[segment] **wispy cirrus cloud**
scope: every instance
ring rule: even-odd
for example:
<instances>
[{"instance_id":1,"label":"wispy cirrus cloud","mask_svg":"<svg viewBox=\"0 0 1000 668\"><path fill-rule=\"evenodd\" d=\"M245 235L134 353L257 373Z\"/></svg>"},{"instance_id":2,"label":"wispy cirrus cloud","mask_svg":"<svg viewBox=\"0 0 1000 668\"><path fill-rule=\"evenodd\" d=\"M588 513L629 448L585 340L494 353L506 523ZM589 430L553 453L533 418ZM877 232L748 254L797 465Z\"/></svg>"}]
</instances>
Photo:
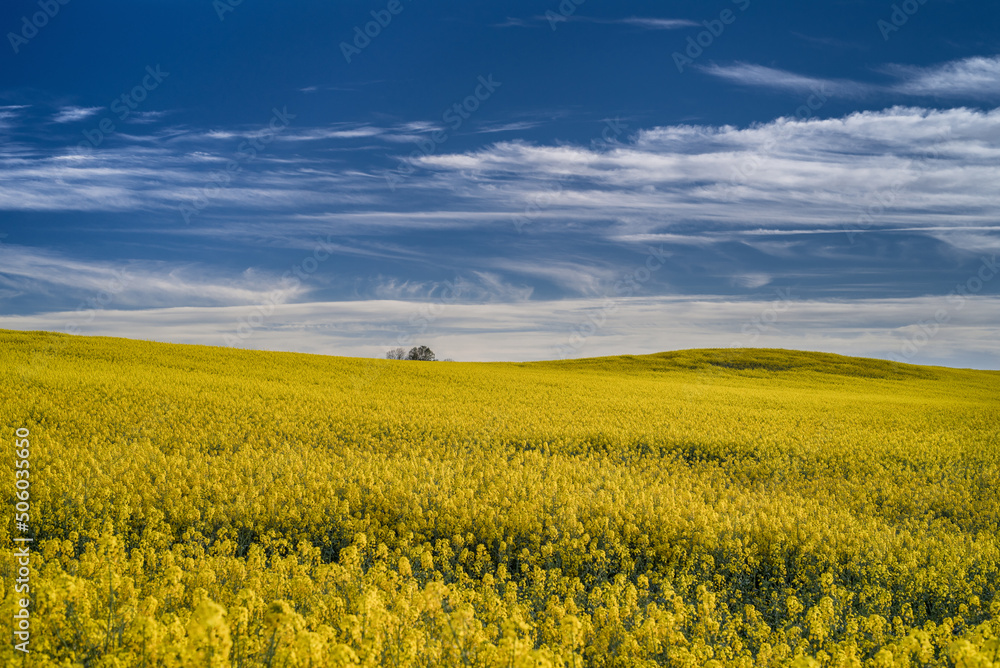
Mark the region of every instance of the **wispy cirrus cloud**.
<instances>
[{"instance_id":1,"label":"wispy cirrus cloud","mask_svg":"<svg viewBox=\"0 0 1000 668\"><path fill-rule=\"evenodd\" d=\"M155 148L145 147L140 139L135 145L105 149L81 156L65 149L54 155L39 151L24 153L13 147L0 149L0 210L39 211L103 211L107 212L154 211L168 212L201 196L220 166L233 157L233 153L190 151L157 144ZM328 192L330 182L338 180L336 176L308 170L305 166L281 169L279 159L268 162L262 157L226 188L220 188L212 194L212 204L274 210L345 201L344 197L357 200L351 192L336 195Z\"/></svg>"},{"instance_id":2,"label":"wispy cirrus cloud","mask_svg":"<svg viewBox=\"0 0 1000 668\"><path fill-rule=\"evenodd\" d=\"M897 65L888 67L886 71L901 80L892 89L898 93L917 96L932 96L992 99L1000 97L1000 56L995 57L974 57L933 66L919 67Z\"/></svg>"},{"instance_id":3,"label":"wispy cirrus cloud","mask_svg":"<svg viewBox=\"0 0 1000 668\"><path fill-rule=\"evenodd\" d=\"M205 242L223 247L286 249L291 263L323 237L340 260L324 264L324 274L387 275L384 299L405 297L400 286L428 286L452 274L484 285L488 274L497 277L496 295L544 297L605 295L652 242L677 252L643 289L651 294L693 291L692 275L716 294L739 294L789 282L793 276L812 276L811 294L837 297L877 288L883 294L921 294L942 289L931 277L913 273L929 259L961 273L970 255L1000 239L1000 202L994 187L1000 176L1000 110L895 108L825 119L781 119L743 127L676 124L639 130L613 144L498 142L474 150L414 157L412 174L398 192L389 192L377 168L345 168L339 145L302 156L302 143L277 141L212 195L197 225L182 225L178 207L195 201L233 156L242 135L213 140L195 129L168 142L129 141L84 155L6 145L0 148L0 210L34 212L102 212L118 222L140 214L147 222L142 235L156 234L170 245ZM845 233L871 207L879 209L865 229L874 235L899 232L901 257L876 244L860 257ZM320 299L344 297L357 282L339 280L316 287ZM396 132L425 133L433 124L417 121L381 126ZM841 276L836 282L813 280L821 272ZM512 221L519 216L529 221L519 234ZM376 296L370 285L354 298ZM861 259L870 267L863 278L857 267ZM371 243L394 239L392 247Z\"/></svg>"},{"instance_id":4,"label":"wispy cirrus cloud","mask_svg":"<svg viewBox=\"0 0 1000 668\"><path fill-rule=\"evenodd\" d=\"M339 123L326 127L308 127L282 134L276 138L280 141L297 142L308 142L332 140L376 139L380 141L392 143L404 143L418 140L421 134L429 133L441 129L441 124L428 121L409 121L386 126L377 126L365 123Z\"/></svg>"},{"instance_id":5,"label":"wispy cirrus cloud","mask_svg":"<svg viewBox=\"0 0 1000 668\"><path fill-rule=\"evenodd\" d=\"M310 85L298 89L299 92L308 94L323 91L351 92L357 90L356 88L347 86L321 85Z\"/></svg>"},{"instance_id":6,"label":"wispy cirrus cloud","mask_svg":"<svg viewBox=\"0 0 1000 668\"><path fill-rule=\"evenodd\" d=\"M167 117L170 112L164 111L134 111L129 116L127 120L130 124L146 125L156 123Z\"/></svg>"},{"instance_id":7,"label":"wispy cirrus cloud","mask_svg":"<svg viewBox=\"0 0 1000 668\"><path fill-rule=\"evenodd\" d=\"M807 92L815 90L827 91L831 94L844 97L860 97L871 93L875 88L869 85L847 80L838 80L806 76L783 70L754 64L737 62L733 64L725 65L712 64L700 67L702 71L715 77L724 79L742 86L767 88L791 92Z\"/></svg>"},{"instance_id":8,"label":"wispy cirrus cloud","mask_svg":"<svg viewBox=\"0 0 1000 668\"><path fill-rule=\"evenodd\" d=\"M713 297L630 297L616 300L614 314L585 340L580 356L644 354L670 350L740 345L805 350L823 350L842 354L893 359L922 323L942 307L942 297L919 297L904 299L859 299L846 302L787 300L779 321L761 328L751 340L742 329L775 305L772 299L735 301ZM434 323L419 339L440 355L464 361L524 361L554 359L558 349L581 325L608 308L606 298L593 298L499 303L434 303ZM401 334L416 334L411 320L428 312L412 302L388 299L362 301L277 303L268 318L245 343L249 348L381 358L387 349L395 347ZM204 345L222 345L237 324L260 312L253 306L153 308L132 310L106 309L98 318L79 324L81 334L115 336ZM1000 369L1000 341L996 336L1000 299L976 296L908 362ZM74 311L52 311L29 316L0 316L0 328L63 331L67 322L80 319Z\"/></svg>"},{"instance_id":9,"label":"wispy cirrus cloud","mask_svg":"<svg viewBox=\"0 0 1000 668\"><path fill-rule=\"evenodd\" d=\"M387 133L386 129L365 125L354 127L314 128L295 132L291 132L281 135L278 139L286 141L313 141L333 139L356 139L378 137Z\"/></svg>"},{"instance_id":10,"label":"wispy cirrus cloud","mask_svg":"<svg viewBox=\"0 0 1000 668\"><path fill-rule=\"evenodd\" d=\"M647 30L676 30L688 27L695 27L701 25L694 21L686 19L654 17L643 17L635 16L616 18L607 18L581 15L577 14L565 14L553 12L545 15L534 16L529 19L507 17L504 21L494 25L494 27L503 28L517 27L528 28L550 23L574 22L613 25L622 25L635 27Z\"/></svg>"},{"instance_id":11,"label":"wispy cirrus cloud","mask_svg":"<svg viewBox=\"0 0 1000 668\"><path fill-rule=\"evenodd\" d=\"M26 105L8 105L4 106L0 106L0 130L8 130L14 125L13 121L19 117L21 110L27 108Z\"/></svg>"},{"instance_id":12,"label":"wispy cirrus cloud","mask_svg":"<svg viewBox=\"0 0 1000 668\"><path fill-rule=\"evenodd\" d=\"M325 127L303 127L288 131L276 136L277 141L294 142L312 142L328 140L343 140L381 138L391 140L401 132L397 129L378 127L366 124L338 123ZM254 136L260 132L259 128L248 128L244 131L233 129L219 129L209 131L197 136L217 140L230 140L236 138Z\"/></svg>"},{"instance_id":13,"label":"wispy cirrus cloud","mask_svg":"<svg viewBox=\"0 0 1000 668\"><path fill-rule=\"evenodd\" d=\"M694 27L700 25L694 21L683 19L670 19L650 17L628 17L626 18L600 22L616 23L618 24L634 26L651 30L675 30L687 27Z\"/></svg>"},{"instance_id":14,"label":"wispy cirrus cloud","mask_svg":"<svg viewBox=\"0 0 1000 668\"><path fill-rule=\"evenodd\" d=\"M688 227L747 229L779 225L789 229L844 226L856 220L880 193L892 193L892 206L881 206L878 227L997 225L1000 201L988 184L1000 177L1000 110L985 112L961 108L941 111L900 107L877 112L858 112L842 118L799 120L785 118L745 128L678 125L649 129L614 147L550 146L504 141L478 151L422 157L417 163L437 173L439 184L451 183L454 191L473 192L483 205L496 210L502 201L519 212L529 212L532 230L552 230L575 220L577 226L598 226L611 235L672 231Z\"/></svg>"},{"instance_id":15,"label":"wispy cirrus cloud","mask_svg":"<svg viewBox=\"0 0 1000 668\"><path fill-rule=\"evenodd\" d=\"M53 117L53 122L58 123L68 123L82 121L95 115L102 110L102 107L82 107L71 106L61 108Z\"/></svg>"},{"instance_id":16,"label":"wispy cirrus cloud","mask_svg":"<svg viewBox=\"0 0 1000 668\"><path fill-rule=\"evenodd\" d=\"M534 289L530 286L511 284L496 274L488 271L473 271L467 276L459 275L448 281L423 281L403 280L392 278L378 278L370 291L379 299L423 301L442 300L446 303L472 303L521 302L530 298Z\"/></svg>"},{"instance_id":17,"label":"wispy cirrus cloud","mask_svg":"<svg viewBox=\"0 0 1000 668\"><path fill-rule=\"evenodd\" d=\"M856 98L884 95L978 99L1000 99L1000 57L973 57L930 66L887 65L879 70L897 80L889 83L873 83L809 76L775 68L750 63L712 64L699 67L703 72L739 85L800 93L817 90L827 91L839 97Z\"/></svg>"},{"instance_id":18,"label":"wispy cirrus cloud","mask_svg":"<svg viewBox=\"0 0 1000 668\"><path fill-rule=\"evenodd\" d=\"M617 276L615 269L605 263L586 263L567 260L557 260L544 263L533 262L525 259L491 259L490 265L507 273L545 280L562 287L569 295L591 297L603 294L614 282Z\"/></svg>"},{"instance_id":19,"label":"wispy cirrus cloud","mask_svg":"<svg viewBox=\"0 0 1000 668\"><path fill-rule=\"evenodd\" d=\"M897 107L877 112L860 112L839 118L800 120L785 118L747 127L675 125L645 129L613 145L535 144L515 140L495 143L473 151L415 157L405 199L388 191L377 169L341 169L336 155L313 155L309 160L283 154L298 142L286 142L258 156L212 197L212 207L227 207L229 216L252 211L338 229L472 229L499 222L508 225L513 216L530 212L532 230L577 227L603 237L622 238L637 234L702 234L696 230L741 229L783 226L787 230L842 226L856 217L878 192L902 193L878 218L880 228L993 226L1000 215L1000 203L994 191L1000 172L1000 110L982 111L961 108L945 110ZM80 155L21 149L10 145L0 151L0 209L11 211L167 211L198 198L212 174L233 158L239 133L220 129L214 136L194 132L169 142L141 142ZM387 129L398 134L426 132L433 124L414 122ZM351 132L366 126L334 127L332 132ZM937 149L934 158L922 157L930 145Z\"/></svg>"},{"instance_id":20,"label":"wispy cirrus cloud","mask_svg":"<svg viewBox=\"0 0 1000 668\"><path fill-rule=\"evenodd\" d=\"M515 132L532 129L543 124L539 121L515 121L511 122L492 125L491 124L474 131L479 134L485 134L507 132Z\"/></svg>"},{"instance_id":21,"label":"wispy cirrus cloud","mask_svg":"<svg viewBox=\"0 0 1000 668\"><path fill-rule=\"evenodd\" d=\"M304 297L308 290L301 284L283 285L276 275L250 269L236 276L229 276L194 263L179 265L162 262L132 261L121 263L79 260L59 252L4 243L0 248L0 287L8 297L30 294L40 301L59 303L83 302L97 294L111 293L116 307L195 305L212 306L263 304L280 286L284 299L296 299Z\"/></svg>"}]
</instances>

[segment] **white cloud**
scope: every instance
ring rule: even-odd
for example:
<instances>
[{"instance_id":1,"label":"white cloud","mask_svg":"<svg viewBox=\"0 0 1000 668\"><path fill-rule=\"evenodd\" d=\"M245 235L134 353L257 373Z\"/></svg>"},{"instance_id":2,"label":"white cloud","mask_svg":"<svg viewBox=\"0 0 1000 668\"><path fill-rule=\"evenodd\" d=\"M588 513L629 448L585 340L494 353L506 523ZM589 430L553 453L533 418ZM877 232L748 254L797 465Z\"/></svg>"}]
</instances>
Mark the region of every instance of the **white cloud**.
<instances>
[{"instance_id":1,"label":"white cloud","mask_svg":"<svg viewBox=\"0 0 1000 668\"><path fill-rule=\"evenodd\" d=\"M518 302L529 299L533 291L531 287L513 285L504 281L496 274L484 271L472 271L472 278L460 276L448 281L403 281L396 279L380 279L372 291L377 298L388 300L439 300L445 303L473 303Z\"/></svg>"},{"instance_id":2,"label":"white cloud","mask_svg":"<svg viewBox=\"0 0 1000 668\"><path fill-rule=\"evenodd\" d=\"M834 231L852 227L867 210L875 211L866 229L997 228L1000 205L995 186L1000 176L1000 110L893 108L875 112L860 112L839 118L799 120L787 117L749 127L677 125L642 130L611 145L537 145L520 141L500 142L472 152L432 155L414 160L414 172L392 193L380 171L343 170L339 160L320 157L296 161L278 152L259 155L224 188L214 191L198 231L187 225L185 234L217 233L225 238L239 232L217 223L207 224L212 214L224 212L232 219L247 210L270 212L270 218L257 227L278 227L290 238L302 232L355 232L367 235L386 228L431 230L496 225L513 232L515 216L526 218L525 232L572 230L590 239L626 241L648 235L676 235L675 242L708 243L745 230ZM236 154L187 142L162 142L50 156L10 145L0 150L0 210L158 212L181 219L179 206L191 203L211 185L211 175ZM396 126L395 131L425 132L431 125L419 122ZM337 127L330 132L359 131L362 126Z\"/></svg>"},{"instance_id":3,"label":"white cloud","mask_svg":"<svg viewBox=\"0 0 1000 668\"><path fill-rule=\"evenodd\" d=\"M361 126L349 128L317 128L282 134L278 138L285 141L314 141L330 139L351 139L376 137L386 132L383 128L368 126Z\"/></svg>"},{"instance_id":4,"label":"white cloud","mask_svg":"<svg viewBox=\"0 0 1000 668\"><path fill-rule=\"evenodd\" d=\"M887 70L902 80L892 89L897 92L912 95L995 99L1000 97L1000 56L995 57L973 57L929 67L893 66Z\"/></svg>"},{"instance_id":5,"label":"white cloud","mask_svg":"<svg viewBox=\"0 0 1000 668\"><path fill-rule=\"evenodd\" d=\"M528 229L551 229L568 221L600 223L610 237L671 232L681 223L739 230L780 227L791 230L853 227L866 212L875 212L865 223L871 229L899 227L940 226L960 228L972 225L995 227L1000 216L1000 200L994 186L1000 177L1000 110L985 112L962 108L941 111L898 107L878 112L858 112L842 118L798 120L786 118L745 128L726 126L668 126L639 132L628 142L608 147L542 146L519 142L502 142L475 152L424 157L417 164L437 172L438 183L477 199L481 207L496 210L504 203L516 214L528 213Z\"/></svg>"},{"instance_id":6,"label":"white cloud","mask_svg":"<svg viewBox=\"0 0 1000 668\"><path fill-rule=\"evenodd\" d=\"M20 246L4 244L0 246L0 284L11 294L33 294L37 302L59 299L87 304L95 300L105 300L116 307L191 305L208 305L261 304L280 293L282 301L301 298L307 293L303 285L284 285L279 277L248 270L237 278L219 276L196 264L180 266L157 262L100 262L76 260L60 253Z\"/></svg>"},{"instance_id":7,"label":"white cloud","mask_svg":"<svg viewBox=\"0 0 1000 668\"><path fill-rule=\"evenodd\" d=\"M476 130L476 133L482 134L506 132L514 132L532 129L541 125L541 122L529 121L521 121L519 122L512 122L486 126L480 129Z\"/></svg>"},{"instance_id":8,"label":"white cloud","mask_svg":"<svg viewBox=\"0 0 1000 668\"><path fill-rule=\"evenodd\" d=\"M803 94L821 91L826 95L848 98L869 97L873 95L893 95L979 99L1000 99L1000 57L973 57L926 67L895 65L883 67L882 71L896 79L896 83L880 84L808 76L765 66L739 62L725 65L715 64L699 67L704 72L740 85L788 91Z\"/></svg>"},{"instance_id":9,"label":"white cloud","mask_svg":"<svg viewBox=\"0 0 1000 668\"><path fill-rule=\"evenodd\" d=\"M326 91L349 92L356 90L356 89L352 87L325 85L312 85L300 88L297 91L304 93L312 93L320 91ZM374 81L369 83L375 83Z\"/></svg>"},{"instance_id":10,"label":"white cloud","mask_svg":"<svg viewBox=\"0 0 1000 668\"><path fill-rule=\"evenodd\" d=\"M157 122L167 116L169 112L163 111L134 111L129 116L127 121L132 124L146 125Z\"/></svg>"},{"instance_id":11,"label":"white cloud","mask_svg":"<svg viewBox=\"0 0 1000 668\"><path fill-rule=\"evenodd\" d=\"M328 127L300 128L279 133L274 138L280 141L293 142L307 142L337 139L359 139L384 136L389 134L393 131L387 129L368 125L360 125L341 123ZM259 130L244 132L239 132L231 130L214 130L200 135L211 139L229 140L238 138L251 137L259 133Z\"/></svg>"},{"instance_id":12,"label":"white cloud","mask_svg":"<svg viewBox=\"0 0 1000 668\"><path fill-rule=\"evenodd\" d=\"M566 16L559 14L554 15L549 14L536 18L540 21L572 21L589 23L627 25L638 27L649 30L675 30L687 27L695 27L700 24L686 19L672 19L652 17L629 17L612 19L593 17L576 14Z\"/></svg>"},{"instance_id":13,"label":"white cloud","mask_svg":"<svg viewBox=\"0 0 1000 668\"><path fill-rule=\"evenodd\" d=\"M69 123L84 120L96 114L101 111L102 107L82 107L68 106L59 110L52 120L57 123Z\"/></svg>"},{"instance_id":14,"label":"white cloud","mask_svg":"<svg viewBox=\"0 0 1000 668\"><path fill-rule=\"evenodd\" d=\"M732 278L733 284L744 288L755 289L766 285L771 282L772 277L763 273L747 273L737 275Z\"/></svg>"},{"instance_id":15,"label":"white cloud","mask_svg":"<svg viewBox=\"0 0 1000 668\"><path fill-rule=\"evenodd\" d=\"M699 26L696 22L684 19L668 19L649 17L629 17L612 22L631 25L653 30L674 30L689 27Z\"/></svg>"},{"instance_id":16,"label":"white cloud","mask_svg":"<svg viewBox=\"0 0 1000 668\"><path fill-rule=\"evenodd\" d=\"M364 124L339 123L329 127L311 128L305 128L295 131L283 133L276 138L280 141L297 142L309 142L335 139L342 140L376 138L382 141L397 143L411 142L420 139L420 133L432 132L440 129L440 125L425 121L412 121L398 124L391 127L380 127Z\"/></svg>"},{"instance_id":17,"label":"white cloud","mask_svg":"<svg viewBox=\"0 0 1000 668\"><path fill-rule=\"evenodd\" d=\"M381 211L371 211L351 213L302 214L293 216L293 220L305 223L302 229L336 231L362 231L366 229L376 229L383 230L387 228L408 229L448 229L465 228L483 223L504 220L510 215L504 210L490 211L441 211L430 209L428 210L407 212Z\"/></svg>"},{"instance_id":18,"label":"white cloud","mask_svg":"<svg viewBox=\"0 0 1000 668\"><path fill-rule=\"evenodd\" d=\"M945 297L834 302L782 300L776 295L774 300L737 302L711 298L626 298L610 304L604 299L587 299L486 304L413 303L393 300L280 304L265 318L257 306L98 311L91 322L80 323L81 334L118 336L181 343L221 345L252 317L261 324L251 330L241 347L380 358L387 349L401 345L427 344L440 356L469 361L521 361L559 358L560 347L578 345L576 356L639 354L689 348L744 346L813 350L872 357L904 359L916 363L1000 369L1000 343L995 334L1000 326L1000 298L971 297L960 310L950 307ZM79 323L79 315L71 311L30 316L0 316L0 328L65 331L68 323ZM939 309L950 309L951 320L926 341L917 335L920 323L929 321ZM902 356L908 341L918 343L912 356ZM587 336L573 338L574 334L593 331Z\"/></svg>"},{"instance_id":19,"label":"white cloud","mask_svg":"<svg viewBox=\"0 0 1000 668\"><path fill-rule=\"evenodd\" d=\"M737 63L728 65L713 64L701 67L701 70L713 76L725 79L741 85L763 87L807 94L818 91L827 96L850 97L858 97L870 93L874 90L873 86L850 81L805 76L779 69L747 63Z\"/></svg>"},{"instance_id":20,"label":"white cloud","mask_svg":"<svg viewBox=\"0 0 1000 668\"><path fill-rule=\"evenodd\" d=\"M525 260L504 258L489 260L489 265L507 272L546 280L560 286L570 294L584 296L593 296L605 293L618 277L619 272L607 267L599 267L591 264L560 260L553 260L542 263Z\"/></svg>"},{"instance_id":21,"label":"white cloud","mask_svg":"<svg viewBox=\"0 0 1000 668\"><path fill-rule=\"evenodd\" d=\"M5 129L11 126L10 121L18 117L21 110L27 108L27 105L5 105L0 107L0 130Z\"/></svg>"},{"instance_id":22,"label":"white cloud","mask_svg":"<svg viewBox=\"0 0 1000 668\"><path fill-rule=\"evenodd\" d=\"M309 203L341 204L346 201L356 201L356 193L365 187L355 179L347 192L330 192L330 184L339 178L327 172L309 172L304 169L267 169L268 156L258 156L252 165L247 162L227 187L215 188L214 173L222 171L222 165L206 170L209 155L202 151L178 152L160 144L155 147L98 148L79 153L72 151L57 155L20 155L0 148L0 210L58 211L146 211L153 209L169 212L181 220L179 206L189 205L211 188L210 207L234 206L252 208L293 210ZM228 161L237 156L234 152L215 155Z\"/></svg>"}]
</instances>

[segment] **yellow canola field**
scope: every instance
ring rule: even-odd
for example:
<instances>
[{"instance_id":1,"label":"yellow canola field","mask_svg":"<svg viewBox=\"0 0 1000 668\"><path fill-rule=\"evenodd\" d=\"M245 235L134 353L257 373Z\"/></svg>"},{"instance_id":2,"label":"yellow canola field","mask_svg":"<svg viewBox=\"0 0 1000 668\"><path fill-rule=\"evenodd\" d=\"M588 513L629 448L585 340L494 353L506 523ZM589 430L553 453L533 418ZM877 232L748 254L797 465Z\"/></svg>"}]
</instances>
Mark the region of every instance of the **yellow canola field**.
<instances>
[{"instance_id":1,"label":"yellow canola field","mask_svg":"<svg viewBox=\"0 0 1000 668\"><path fill-rule=\"evenodd\" d=\"M1000 666L1000 373L911 366L823 354L772 350L709 350L530 364L388 361L273 353L0 330L0 422L5 450L0 465L6 514L0 528L3 666L572 666ZM30 431L30 655L16 650L11 639L18 602L15 516L15 430Z\"/></svg>"}]
</instances>

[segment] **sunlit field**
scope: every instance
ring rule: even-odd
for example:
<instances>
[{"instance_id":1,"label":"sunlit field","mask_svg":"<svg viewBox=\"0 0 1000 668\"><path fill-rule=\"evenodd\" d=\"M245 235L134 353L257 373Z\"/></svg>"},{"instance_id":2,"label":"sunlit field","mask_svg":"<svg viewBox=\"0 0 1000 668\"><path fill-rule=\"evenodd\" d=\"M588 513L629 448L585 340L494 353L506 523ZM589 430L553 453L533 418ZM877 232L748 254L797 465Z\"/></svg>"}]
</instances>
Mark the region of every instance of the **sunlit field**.
<instances>
[{"instance_id":1,"label":"sunlit field","mask_svg":"<svg viewBox=\"0 0 1000 668\"><path fill-rule=\"evenodd\" d=\"M15 592L17 537L30 536L30 655L0 645L2 665L60 666L1000 666L1000 372L956 370L784 350L708 350L525 364L369 360L0 331L0 421L7 455L0 459L7 513L0 529L3 625L9 629L23 593ZM15 433L30 432L30 531L15 530Z\"/></svg>"}]
</instances>

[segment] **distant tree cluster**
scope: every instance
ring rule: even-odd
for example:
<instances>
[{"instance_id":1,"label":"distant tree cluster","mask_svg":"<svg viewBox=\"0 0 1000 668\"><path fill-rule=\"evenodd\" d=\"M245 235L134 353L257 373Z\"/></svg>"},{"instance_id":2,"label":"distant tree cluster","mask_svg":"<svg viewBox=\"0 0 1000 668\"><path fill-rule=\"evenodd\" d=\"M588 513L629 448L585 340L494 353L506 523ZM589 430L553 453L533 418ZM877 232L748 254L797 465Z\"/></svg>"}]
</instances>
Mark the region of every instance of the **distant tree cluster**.
<instances>
[{"instance_id":1,"label":"distant tree cluster","mask_svg":"<svg viewBox=\"0 0 1000 668\"><path fill-rule=\"evenodd\" d=\"M408 352L403 348L396 348L389 350L386 354L386 359L399 360L432 361L438 361L432 350L426 346L417 346L412 348Z\"/></svg>"}]
</instances>

